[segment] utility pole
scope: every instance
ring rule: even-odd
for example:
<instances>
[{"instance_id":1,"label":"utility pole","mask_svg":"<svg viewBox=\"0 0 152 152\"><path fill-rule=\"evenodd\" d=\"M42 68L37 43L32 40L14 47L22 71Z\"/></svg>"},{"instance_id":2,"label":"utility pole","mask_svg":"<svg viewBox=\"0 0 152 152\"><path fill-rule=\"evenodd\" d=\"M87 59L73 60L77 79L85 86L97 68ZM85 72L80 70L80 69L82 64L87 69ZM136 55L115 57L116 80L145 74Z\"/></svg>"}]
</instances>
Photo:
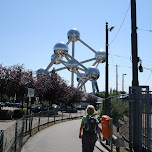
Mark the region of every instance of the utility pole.
<instances>
[{"instance_id":1,"label":"utility pole","mask_svg":"<svg viewBox=\"0 0 152 152\"><path fill-rule=\"evenodd\" d=\"M129 125L133 128L129 128L129 135L130 137L132 132L133 134L133 138L131 142L129 138L130 143L129 143L131 151L133 147L133 151L136 152L142 152L142 125L141 127L142 121L142 114L140 109L141 109L140 101L139 96L139 91L138 86L139 88L138 75L138 64L139 60L137 48L137 34L136 29L137 31L136 22L136 0L131 0L131 25L132 29L131 34L131 39L132 57L132 89L133 87L132 93L134 97L133 98L133 107L129 107L134 109L133 113L130 113L129 118L130 118L129 122L130 120Z\"/></svg>"},{"instance_id":2,"label":"utility pole","mask_svg":"<svg viewBox=\"0 0 152 152\"><path fill-rule=\"evenodd\" d=\"M108 45L109 47L108 40L108 32L110 31L111 32L114 28L115 27L108 28L108 24L106 21L106 63L105 72L106 70L105 75L105 100L103 104L103 110L104 114L109 115L110 115L110 107L109 92L109 70L108 65L109 67L108 60L108 53L109 55L108 50Z\"/></svg>"},{"instance_id":3,"label":"utility pole","mask_svg":"<svg viewBox=\"0 0 152 152\"><path fill-rule=\"evenodd\" d=\"M118 93L118 65L116 65L116 96Z\"/></svg>"},{"instance_id":4,"label":"utility pole","mask_svg":"<svg viewBox=\"0 0 152 152\"><path fill-rule=\"evenodd\" d=\"M124 91L124 76L127 74L122 74L122 91Z\"/></svg>"},{"instance_id":5,"label":"utility pole","mask_svg":"<svg viewBox=\"0 0 152 152\"><path fill-rule=\"evenodd\" d=\"M131 39L132 44L131 42L132 48L132 79L133 77L132 82L132 86L139 86L138 77L138 65L139 59L137 51L137 34L136 29L137 31L136 22L136 0L131 0L131 24L132 28Z\"/></svg>"},{"instance_id":6,"label":"utility pole","mask_svg":"<svg viewBox=\"0 0 152 152\"><path fill-rule=\"evenodd\" d=\"M108 90L109 90L108 86L109 78L108 80L109 76L109 72L108 69L109 71L108 66L108 24L106 21L106 75L105 76L106 80L105 84L106 82L105 87L105 102L104 113L108 115L110 114L110 103L108 97L109 97L109 93Z\"/></svg>"}]
</instances>

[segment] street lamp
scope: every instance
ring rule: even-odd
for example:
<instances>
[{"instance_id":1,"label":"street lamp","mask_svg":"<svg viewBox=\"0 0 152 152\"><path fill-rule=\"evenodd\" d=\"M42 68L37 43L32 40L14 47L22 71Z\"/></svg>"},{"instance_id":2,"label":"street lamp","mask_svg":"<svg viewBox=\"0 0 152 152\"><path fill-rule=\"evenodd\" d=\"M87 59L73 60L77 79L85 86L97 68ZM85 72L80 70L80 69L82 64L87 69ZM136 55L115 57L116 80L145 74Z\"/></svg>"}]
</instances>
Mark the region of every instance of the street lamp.
<instances>
[{"instance_id":1,"label":"street lamp","mask_svg":"<svg viewBox=\"0 0 152 152\"><path fill-rule=\"evenodd\" d=\"M115 27L108 28L108 24L106 21L106 67L104 68L106 68L105 72L106 70L105 76L105 80L106 78L105 83L106 83L105 86L105 102L103 108L104 106L104 113L108 115L109 115L110 109L110 102L108 98L109 96L108 89L109 91L108 86L108 80L109 82L108 77L109 77L108 68L108 45L109 47L108 40L108 32L110 31L111 32L114 28Z\"/></svg>"},{"instance_id":2,"label":"street lamp","mask_svg":"<svg viewBox=\"0 0 152 152\"><path fill-rule=\"evenodd\" d=\"M122 91L124 91L124 76L127 74L122 74Z\"/></svg>"}]
</instances>

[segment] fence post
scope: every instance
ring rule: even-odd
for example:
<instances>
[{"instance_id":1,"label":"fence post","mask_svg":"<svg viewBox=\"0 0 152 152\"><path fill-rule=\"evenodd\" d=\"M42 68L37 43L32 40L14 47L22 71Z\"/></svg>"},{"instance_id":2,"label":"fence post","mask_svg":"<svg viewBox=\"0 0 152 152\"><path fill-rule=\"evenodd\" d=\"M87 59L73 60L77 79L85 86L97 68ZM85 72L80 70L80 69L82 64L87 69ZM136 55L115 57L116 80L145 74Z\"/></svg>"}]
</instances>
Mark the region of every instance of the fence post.
<instances>
[{"instance_id":1,"label":"fence post","mask_svg":"<svg viewBox=\"0 0 152 152\"><path fill-rule=\"evenodd\" d=\"M31 132L30 134L31 126L30 122L31 118L31 114L29 114L29 133L31 138Z\"/></svg>"},{"instance_id":2,"label":"fence post","mask_svg":"<svg viewBox=\"0 0 152 152\"><path fill-rule=\"evenodd\" d=\"M48 112L48 119L47 126L49 126L49 109Z\"/></svg>"},{"instance_id":3,"label":"fence post","mask_svg":"<svg viewBox=\"0 0 152 152\"><path fill-rule=\"evenodd\" d=\"M3 144L4 134L4 130L0 130L0 152L3 152Z\"/></svg>"},{"instance_id":4,"label":"fence post","mask_svg":"<svg viewBox=\"0 0 152 152\"><path fill-rule=\"evenodd\" d=\"M39 117L38 126L38 132L40 129L40 115L39 113Z\"/></svg>"},{"instance_id":5,"label":"fence post","mask_svg":"<svg viewBox=\"0 0 152 152\"><path fill-rule=\"evenodd\" d=\"M24 117L23 115L22 122L22 127L20 135L20 145L19 149L21 150L23 145L23 141L24 131Z\"/></svg>"},{"instance_id":6,"label":"fence post","mask_svg":"<svg viewBox=\"0 0 152 152\"><path fill-rule=\"evenodd\" d=\"M63 120L63 110L62 112L62 122Z\"/></svg>"},{"instance_id":7,"label":"fence post","mask_svg":"<svg viewBox=\"0 0 152 152\"><path fill-rule=\"evenodd\" d=\"M113 131L113 119L111 117L110 122L111 134L110 138L110 142L111 152L113 152L113 143L112 139Z\"/></svg>"},{"instance_id":8,"label":"fence post","mask_svg":"<svg viewBox=\"0 0 152 152\"><path fill-rule=\"evenodd\" d=\"M33 116L34 115L30 114L29 123L29 130L30 136L31 138L32 128L32 124Z\"/></svg>"},{"instance_id":9,"label":"fence post","mask_svg":"<svg viewBox=\"0 0 152 152\"><path fill-rule=\"evenodd\" d=\"M54 116L54 125L55 123L55 110L53 110Z\"/></svg>"},{"instance_id":10,"label":"fence post","mask_svg":"<svg viewBox=\"0 0 152 152\"><path fill-rule=\"evenodd\" d=\"M16 152L17 144L17 126L18 122L16 120L15 129L15 141L14 152Z\"/></svg>"},{"instance_id":11,"label":"fence post","mask_svg":"<svg viewBox=\"0 0 152 152\"><path fill-rule=\"evenodd\" d=\"M25 129L25 137L27 133L27 115L25 115L26 120Z\"/></svg>"}]
</instances>

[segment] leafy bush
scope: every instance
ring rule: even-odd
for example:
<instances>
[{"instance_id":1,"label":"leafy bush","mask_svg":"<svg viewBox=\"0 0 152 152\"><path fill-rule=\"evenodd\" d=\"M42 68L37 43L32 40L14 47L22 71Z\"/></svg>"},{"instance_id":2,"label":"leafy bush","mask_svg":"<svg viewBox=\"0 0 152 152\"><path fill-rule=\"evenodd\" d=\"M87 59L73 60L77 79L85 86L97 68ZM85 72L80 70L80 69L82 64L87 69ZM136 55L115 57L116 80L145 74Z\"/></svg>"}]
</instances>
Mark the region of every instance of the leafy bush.
<instances>
[{"instance_id":1,"label":"leafy bush","mask_svg":"<svg viewBox=\"0 0 152 152\"><path fill-rule=\"evenodd\" d=\"M12 115L14 113L10 110L0 110L0 120L11 120L12 119Z\"/></svg>"},{"instance_id":2,"label":"leafy bush","mask_svg":"<svg viewBox=\"0 0 152 152\"><path fill-rule=\"evenodd\" d=\"M24 111L21 109L16 109L18 110L14 110L13 113L12 118L22 118L24 114Z\"/></svg>"},{"instance_id":3,"label":"leafy bush","mask_svg":"<svg viewBox=\"0 0 152 152\"><path fill-rule=\"evenodd\" d=\"M13 111L11 110L0 110L0 120L12 120L12 118L22 118L25 112L23 112L25 111L21 109L17 109Z\"/></svg>"},{"instance_id":4,"label":"leafy bush","mask_svg":"<svg viewBox=\"0 0 152 152\"><path fill-rule=\"evenodd\" d=\"M124 116L128 116L129 118L129 103L126 99L126 101L123 101L119 99L113 99L113 97L110 101L111 105L110 113L110 117L113 118L113 123L116 124L117 124L118 120L124 117ZM101 104L100 107L100 112L102 116L103 113L103 104Z\"/></svg>"},{"instance_id":5,"label":"leafy bush","mask_svg":"<svg viewBox=\"0 0 152 152\"><path fill-rule=\"evenodd\" d=\"M113 119L114 124L116 124L117 123L119 119L123 118L125 116L129 116L129 105L128 101L124 101L126 102L116 99L111 99L111 116Z\"/></svg>"}]
</instances>

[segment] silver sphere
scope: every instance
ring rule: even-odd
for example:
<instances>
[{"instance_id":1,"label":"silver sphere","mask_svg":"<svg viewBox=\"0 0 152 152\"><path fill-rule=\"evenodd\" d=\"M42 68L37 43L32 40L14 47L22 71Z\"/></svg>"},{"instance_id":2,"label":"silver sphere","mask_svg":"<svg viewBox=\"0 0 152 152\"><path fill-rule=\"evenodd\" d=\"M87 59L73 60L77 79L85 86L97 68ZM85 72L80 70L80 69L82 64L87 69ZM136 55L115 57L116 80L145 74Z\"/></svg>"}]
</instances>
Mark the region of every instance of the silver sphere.
<instances>
[{"instance_id":1,"label":"silver sphere","mask_svg":"<svg viewBox=\"0 0 152 152\"><path fill-rule=\"evenodd\" d=\"M81 76L77 75L77 80L79 83L80 80L84 81L86 78L86 74L83 72L79 73L81 74Z\"/></svg>"},{"instance_id":2,"label":"silver sphere","mask_svg":"<svg viewBox=\"0 0 152 152\"><path fill-rule=\"evenodd\" d=\"M60 56L58 56L55 60L54 64L57 64L55 65L62 63L59 61L63 58ZM54 53L51 57L51 62L53 60L56 55Z\"/></svg>"},{"instance_id":3,"label":"silver sphere","mask_svg":"<svg viewBox=\"0 0 152 152\"><path fill-rule=\"evenodd\" d=\"M100 75L100 71L98 70L99 69L93 66L92 66L88 68L88 71L86 71L86 76L91 80L97 80L98 79Z\"/></svg>"},{"instance_id":4,"label":"silver sphere","mask_svg":"<svg viewBox=\"0 0 152 152\"><path fill-rule=\"evenodd\" d=\"M66 63L66 66L69 71L72 72L73 70L76 71L77 70L77 66L79 65L77 63L72 60L70 60L71 61ZM70 63L71 62L71 63Z\"/></svg>"},{"instance_id":5,"label":"silver sphere","mask_svg":"<svg viewBox=\"0 0 152 152\"><path fill-rule=\"evenodd\" d=\"M40 75L47 75L48 73L48 71L44 70L46 69L40 68L41 69L37 70L36 74L37 76Z\"/></svg>"},{"instance_id":6,"label":"silver sphere","mask_svg":"<svg viewBox=\"0 0 152 152\"><path fill-rule=\"evenodd\" d=\"M72 28L74 29L69 30L67 34L68 39L71 38L72 38L72 42L73 40L74 42L78 40L80 37L80 33L79 32L76 28Z\"/></svg>"},{"instance_id":7,"label":"silver sphere","mask_svg":"<svg viewBox=\"0 0 152 152\"><path fill-rule=\"evenodd\" d=\"M104 63L106 60L106 52L101 49L101 50L98 51L95 55L95 57L97 60L100 59L100 63Z\"/></svg>"},{"instance_id":8,"label":"silver sphere","mask_svg":"<svg viewBox=\"0 0 152 152\"><path fill-rule=\"evenodd\" d=\"M61 43L57 43L54 47L54 53L59 56L63 56L62 57L66 55L68 52L68 46L63 42L59 42Z\"/></svg>"}]
</instances>

